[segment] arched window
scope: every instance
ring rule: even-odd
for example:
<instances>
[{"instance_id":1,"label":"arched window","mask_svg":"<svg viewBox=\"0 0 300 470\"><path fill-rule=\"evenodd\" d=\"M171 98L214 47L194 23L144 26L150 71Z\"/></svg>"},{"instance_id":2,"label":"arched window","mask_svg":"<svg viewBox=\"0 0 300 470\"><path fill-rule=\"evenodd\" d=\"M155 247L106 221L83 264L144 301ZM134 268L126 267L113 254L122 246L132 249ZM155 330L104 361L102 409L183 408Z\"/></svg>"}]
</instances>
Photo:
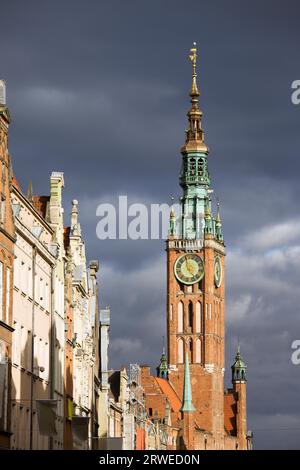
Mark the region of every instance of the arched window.
<instances>
[{"instance_id":1,"label":"arched window","mask_svg":"<svg viewBox=\"0 0 300 470\"><path fill-rule=\"evenodd\" d=\"M196 343L196 361L194 362L198 363L201 363L201 339L199 338L197 338Z\"/></svg>"},{"instance_id":2,"label":"arched window","mask_svg":"<svg viewBox=\"0 0 300 470\"><path fill-rule=\"evenodd\" d=\"M184 343L182 338L179 338L178 343L178 363L183 363L184 361Z\"/></svg>"},{"instance_id":3,"label":"arched window","mask_svg":"<svg viewBox=\"0 0 300 470\"><path fill-rule=\"evenodd\" d=\"M194 359L193 354L193 342L191 338L189 341L189 362L191 363L195 362L192 360Z\"/></svg>"},{"instance_id":4,"label":"arched window","mask_svg":"<svg viewBox=\"0 0 300 470\"><path fill-rule=\"evenodd\" d=\"M177 327L178 333L184 332L183 331L183 304L181 300L178 304L178 314L177 321L178 323Z\"/></svg>"},{"instance_id":5,"label":"arched window","mask_svg":"<svg viewBox=\"0 0 300 470\"><path fill-rule=\"evenodd\" d=\"M192 330L193 328L193 306L192 302L189 302L188 309L188 325Z\"/></svg>"},{"instance_id":6,"label":"arched window","mask_svg":"<svg viewBox=\"0 0 300 470\"><path fill-rule=\"evenodd\" d=\"M201 302L197 301L196 306L196 333L201 333L202 329L202 317L201 312L202 308Z\"/></svg>"}]
</instances>

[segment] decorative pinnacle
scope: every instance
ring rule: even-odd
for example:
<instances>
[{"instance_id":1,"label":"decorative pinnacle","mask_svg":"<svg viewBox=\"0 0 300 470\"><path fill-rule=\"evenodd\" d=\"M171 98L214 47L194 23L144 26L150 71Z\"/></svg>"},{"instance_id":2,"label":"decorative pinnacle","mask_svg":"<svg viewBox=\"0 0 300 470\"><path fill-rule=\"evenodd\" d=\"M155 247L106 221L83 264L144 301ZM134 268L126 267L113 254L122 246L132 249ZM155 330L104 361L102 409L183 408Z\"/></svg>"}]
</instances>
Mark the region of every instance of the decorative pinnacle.
<instances>
[{"instance_id":1,"label":"decorative pinnacle","mask_svg":"<svg viewBox=\"0 0 300 470\"><path fill-rule=\"evenodd\" d=\"M198 90L196 78L197 78L196 68L197 66L197 53L196 42L193 43L193 48L190 49L190 52L189 57L192 63L193 70L192 79L192 87L190 92L190 96L192 97L196 97L199 96L199 92Z\"/></svg>"},{"instance_id":2,"label":"decorative pinnacle","mask_svg":"<svg viewBox=\"0 0 300 470\"><path fill-rule=\"evenodd\" d=\"M174 220L175 216L173 204L174 202L174 198L172 195L171 197L171 205L170 214L170 218L173 218Z\"/></svg>"},{"instance_id":3,"label":"decorative pinnacle","mask_svg":"<svg viewBox=\"0 0 300 470\"><path fill-rule=\"evenodd\" d=\"M217 222L221 222L220 211L220 201L218 197L217 199L217 215L216 220Z\"/></svg>"},{"instance_id":4,"label":"decorative pinnacle","mask_svg":"<svg viewBox=\"0 0 300 470\"><path fill-rule=\"evenodd\" d=\"M28 200L31 202L32 202L33 198L33 190L32 179L31 181L30 179L28 188L27 192L27 196L26 194Z\"/></svg>"}]
</instances>

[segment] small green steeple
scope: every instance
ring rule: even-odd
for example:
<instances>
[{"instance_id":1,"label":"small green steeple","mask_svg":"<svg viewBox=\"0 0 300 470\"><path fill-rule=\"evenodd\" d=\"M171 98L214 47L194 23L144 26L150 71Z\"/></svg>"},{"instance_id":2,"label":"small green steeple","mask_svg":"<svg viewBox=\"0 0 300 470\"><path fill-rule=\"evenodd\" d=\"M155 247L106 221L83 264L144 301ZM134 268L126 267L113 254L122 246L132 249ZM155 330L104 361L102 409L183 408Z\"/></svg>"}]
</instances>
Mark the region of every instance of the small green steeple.
<instances>
[{"instance_id":1,"label":"small green steeple","mask_svg":"<svg viewBox=\"0 0 300 470\"><path fill-rule=\"evenodd\" d=\"M161 357L159 366L156 368L157 372L157 377L163 378L166 379L168 378L168 370L167 357L165 351L165 347L163 344L163 349ZM163 338L163 343L164 341L164 336Z\"/></svg>"},{"instance_id":2,"label":"small green steeple","mask_svg":"<svg viewBox=\"0 0 300 470\"><path fill-rule=\"evenodd\" d=\"M192 402L192 393L190 380L189 361L188 357L188 353L186 353L185 366L184 384L183 403L181 409L182 412L192 412L196 411L196 410Z\"/></svg>"},{"instance_id":3,"label":"small green steeple","mask_svg":"<svg viewBox=\"0 0 300 470\"><path fill-rule=\"evenodd\" d=\"M205 214L205 233L208 234L213 234L213 221L211 213L211 202L209 198L208 197L206 201Z\"/></svg>"},{"instance_id":4,"label":"small green steeple","mask_svg":"<svg viewBox=\"0 0 300 470\"><path fill-rule=\"evenodd\" d=\"M169 235L171 236L175 236L176 234L176 218L173 205L174 198L172 197L171 196L172 205L171 205L169 221Z\"/></svg>"},{"instance_id":5,"label":"small green steeple","mask_svg":"<svg viewBox=\"0 0 300 470\"><path fill-rule=\"evenodd\" d=\"M246 382L246 372L247 366L244 361L241 355L240 350L240 344L238 344L237 352L234 363L231 367L232 371L232 382Z\"/></svg>"}]
</instances>

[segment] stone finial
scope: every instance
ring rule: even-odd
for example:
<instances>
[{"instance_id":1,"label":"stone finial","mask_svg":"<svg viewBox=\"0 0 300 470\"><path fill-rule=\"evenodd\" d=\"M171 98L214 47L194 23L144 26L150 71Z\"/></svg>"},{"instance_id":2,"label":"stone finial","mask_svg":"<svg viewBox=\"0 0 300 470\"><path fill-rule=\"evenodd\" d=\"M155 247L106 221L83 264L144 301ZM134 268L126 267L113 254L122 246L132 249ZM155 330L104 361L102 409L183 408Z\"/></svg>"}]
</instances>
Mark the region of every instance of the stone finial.
<instances>
[{"instance_id":1,"label":"stone finial","mask_svg":"<svg viewBox=\"0 0 300 470\"><path fill-rule=\"evenodd\" d=\"M78 202L75 198L74 200L72 200L71 220L71 234L76 236L80 236L81 234L81 230L80 225L78 221Z\"/></svg>"}]
</instances>

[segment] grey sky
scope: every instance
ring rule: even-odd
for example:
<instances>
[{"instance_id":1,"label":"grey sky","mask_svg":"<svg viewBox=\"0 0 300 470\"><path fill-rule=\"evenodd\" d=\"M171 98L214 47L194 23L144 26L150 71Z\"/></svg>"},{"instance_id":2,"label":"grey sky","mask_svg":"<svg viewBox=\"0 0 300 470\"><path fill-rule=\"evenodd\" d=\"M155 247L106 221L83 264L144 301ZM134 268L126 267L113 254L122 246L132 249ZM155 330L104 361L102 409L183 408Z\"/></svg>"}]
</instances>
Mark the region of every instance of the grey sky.
<instances>
[{"instance_id":1,"label":"grey sky","mask_svg":"<svg viewBox=\"0 0 300 470\"><path fill-rule=\"evenodd\" d=\"M299 27L300 4L296 1L249 1L217 0L213 1L80 1L0 0L1 35L0 44L0 77L7 81L7 98L13 121L10 130L10 148L14 171L24 190L32 178L35 193L47 194L51 170L65 171L65 191L66 225L72 197L77 197L89 258L101 259L101 306L110 305L112 317L111 340L111 365L117 367L129 361L157 364L161 350L161 339L165 326L165 254L163 241L98 241L95 234L97 205L125 193L134 202L168 202L171 194L180 195L178 180L181 158L179 150L183 142L191 74L187 53L194 40L198 42L199 62L198 79L206 140L211 150L209 167L215 193L221 198L223 226L227 248L227 386L231 385L229 373L238 337L248 366L249 427L255 431L255 448L300 448L299 367L290 362L292 340L300 339L299 302L300 257L299 170L299 126L300 106L291 105L291 81L300 78L299 47L300 32Z\"/></svg>"}]
</instances>

